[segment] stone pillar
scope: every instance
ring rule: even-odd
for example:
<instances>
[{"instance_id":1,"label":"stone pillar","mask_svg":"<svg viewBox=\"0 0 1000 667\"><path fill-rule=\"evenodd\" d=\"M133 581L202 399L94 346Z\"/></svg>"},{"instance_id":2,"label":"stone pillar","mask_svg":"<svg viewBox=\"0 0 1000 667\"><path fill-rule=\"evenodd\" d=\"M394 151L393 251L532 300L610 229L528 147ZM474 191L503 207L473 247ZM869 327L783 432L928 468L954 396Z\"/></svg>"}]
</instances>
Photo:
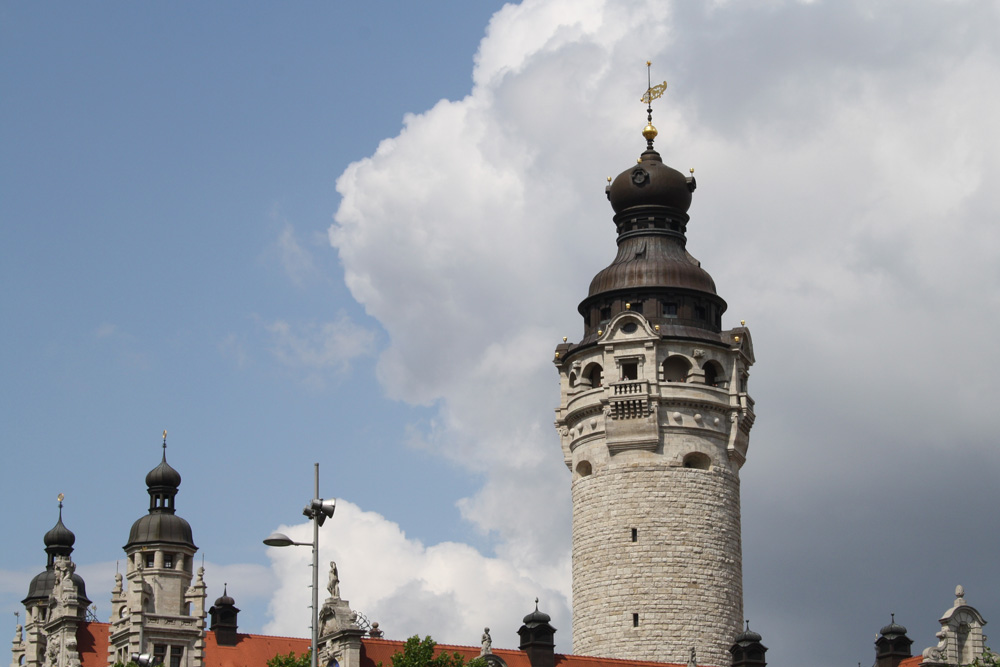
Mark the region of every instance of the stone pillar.
<instances>
[{"instance_id":1,"label":"stone pillar","mask_svg":"<svg viewBox=\"0 0 1000 667\"><path fill-rule=\"evenodd\" d=\"M356 616L350 607L349 602L339 597L339 579L334 582L332 575L329 589L333 594L324 601L319 613L319 622L320 632L318 640L318 664L326 665L332 660L336 660L340 667L361 667L360 651L361 647L361 639L365 633L356 623Z\"/></svg>"}]
</instances>

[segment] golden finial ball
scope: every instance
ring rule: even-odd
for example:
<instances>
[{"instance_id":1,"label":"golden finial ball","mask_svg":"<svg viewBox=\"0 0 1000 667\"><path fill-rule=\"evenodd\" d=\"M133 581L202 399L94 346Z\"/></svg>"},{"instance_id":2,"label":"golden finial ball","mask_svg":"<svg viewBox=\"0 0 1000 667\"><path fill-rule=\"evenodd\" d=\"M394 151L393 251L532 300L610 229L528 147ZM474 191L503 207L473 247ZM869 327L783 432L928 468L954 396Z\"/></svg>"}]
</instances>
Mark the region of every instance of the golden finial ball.
<instances>
[{"instance_id":1,"label":"golden finial ball","mask_svg":"<svg viewBox=\"0 0 1000 667\"><path fill-rule=\"evenodd\" d=\"M657 129L650 123L645 126L642 132L643 137L649 141L653 140L658 134Z\"/></svg>"},{"instance_id":2,"label":"golden finial ball","mask_svg":"<svg viewBox=\"0 0 1000 667\"><path fill-rule=\"evenodd\" d=\"M690 169L689 167L689 172L693 175L695 171L695 170L692 166Z\"/></svg>"},{"instance_id":3,"label":"golden finial ball","mask_svg":"<svg viewBox=\"0 0 1000 667\"><path fill-rule=\"evenodd\" d=\"M630 310L631 309L631 305L630 303L626 303L625 306L626 310Z\"/></svg>"},{"instance_id":4,"label":"golden finial ball","mask_svg":"<svg viewBox=\"0 0 1000 667\"><path fill-rule=\"evenodd\" d=\"M660 325L656 324L658 325L654 325L654 330L658 332L660 331Z\"/></svg>"},{"instance_id":5,"label":"golden finial ball","mask_svg":"<svg viewBox=\"0 0 1000 667\"><path fill-rule=\"evenodd\" d=\"M746 325L746 321L743 319L741 319L741 326L745 326Z\"/></svg>"},{"instance_id":6,"label":"golden finial ball","mask_svg":"<svg viewBox=\"0 0 1000 667\"><path fill-rule=\"evenodd\" d=\"M598 331L598 335L600 336L603 335L603 330L599 329Z\"/></svg>"},{"instance_id":7,"label":"golden finial ball","mask_svg":"<svg viewBox=\"0 0 1000 667\"><path fill-rule=\"evenodd\" d=\"M738 336L734 336L734 340L735 342L739 342L740 341L740 337Z\"/></svg>"},{"instance_id":8,"label":"golden finial ball","mask_svg":"<svg viewBox=\"0 0 1000 667\"><path fill-rule=\"evenodd\" d=\"M59 493L57 496L57 499L60 503L63 502L63 501L65 497L63 493Z\"/></svg>"},{"instance_id":9,"label":"golden finial ball","mask_svg":"<svg viewBox=\"0 0 1000 667\"><path fill-rule=\"evenodd\" d=\"M555 353L555 358L559 359L558 358L560 357L560 353L558 352Z\"/></svg>"},{"instance_id":10,"label":"golden finial ball","mask_svg":"<svg viewBox=\"0 0 1000 667\"><path fill-rule=\"evenodd\" d=\"M568 337L564 336L562 339L564 343L568 341Z\"/></svg>"}]
</instances>

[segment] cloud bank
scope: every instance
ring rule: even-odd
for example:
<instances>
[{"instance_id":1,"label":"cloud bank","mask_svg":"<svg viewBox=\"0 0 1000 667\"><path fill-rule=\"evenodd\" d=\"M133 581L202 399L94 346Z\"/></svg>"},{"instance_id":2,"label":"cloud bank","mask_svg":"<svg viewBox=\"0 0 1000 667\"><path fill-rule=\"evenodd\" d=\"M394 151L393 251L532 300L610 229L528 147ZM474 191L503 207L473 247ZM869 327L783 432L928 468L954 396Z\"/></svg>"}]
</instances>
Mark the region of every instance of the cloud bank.
<instances>
[{"instance_id":1,"label":"cloud bank","mask_svg":"<svg viewBox=\"0 0 1000 667\"><path fill-rule=\"evenodd\" d=\"M418 437L428 448L485 480L479 492L460 501L463 517L495 541L489 557L457 544L421 545L381 518L343 503L336 548L345 596L396 637L431 633L440 641L475 643L478 628L516 624L540 589L559 629L557 651L569 651L569 480L551 424L557 384L548 360L561 335L578 338L582 327L575 309L593 275L614 257L614 229L603 189L605 178L629 167L642 149L644 60L671 86L655 109L659 151L674 168L696 167L700 183L691 211L689 250L703 261L730 305L724 326L745 318L754 333L759 363L750 384L759 416L744 477L746 610L772 650L774 666L789 664L811 650L816 626L844 639L816 659L827 665L871 659L870 637L892 612L906 608L916 650L932 643L934 622L959 579L979 602L1000 597L992 569L999 538L982 535L981 514L956 510L940 491L975 488L974 507L997 507L1000 460L992 438L993 361L982 345L1000 325L1000 233L996 230L1000 94L985 83L1000 79L996 7L985 3L685 3L530 0L497 12L479 48L470 95L406 117L401 132L345 171L336 184L343 199L330 232L351 292L389 336L378 362L379 378L391 398L438 408L438 419ZM275 633L307 592L290 585L303 562L273 561L282 586L272 603ZM957 564L950 550L956 540L968 547ZM499 646L515 643L506 629L494 633Z\"/></svg>"}]
</instances>

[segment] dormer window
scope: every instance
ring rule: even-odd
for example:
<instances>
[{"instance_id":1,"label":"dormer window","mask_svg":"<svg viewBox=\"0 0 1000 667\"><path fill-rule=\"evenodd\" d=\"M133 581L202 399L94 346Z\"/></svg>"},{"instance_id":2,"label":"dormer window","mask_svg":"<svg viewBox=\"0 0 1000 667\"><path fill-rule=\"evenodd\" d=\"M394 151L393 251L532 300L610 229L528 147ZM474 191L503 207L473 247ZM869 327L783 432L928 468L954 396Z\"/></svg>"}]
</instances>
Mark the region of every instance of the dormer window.
<instances>
[{"instance_id":1,"label":"dormer window","mask_svg":"<svg viewBox=\"0 0 1000 667\"><path fill-rule=\"evenodd\" d=\"M145 568L153 568L155 565L155 553L151 552L147 552L145 555Z\"/></svg>"},{"instance_id":2,"label":"dormer window","mask_svg":"<svg viewBox=\"0 0 1000 667\"><path fill-rule=\"evenodd\" d=\"M678 307L676 302L662 302L663 312L663 316L669 318L677 318Z\"/></svg>"},{"instance_id":3,"label":"dormer window","mask_svg":"<svg viewBox=\"0 0 1000 667\"><path fill-rule=\"evenodd\" d=\"M174 555L169 553L165 553L163 557L164 562L163 563L163 567L167 569L173 569L174 565Z\"/></svg>"}]
</instances>

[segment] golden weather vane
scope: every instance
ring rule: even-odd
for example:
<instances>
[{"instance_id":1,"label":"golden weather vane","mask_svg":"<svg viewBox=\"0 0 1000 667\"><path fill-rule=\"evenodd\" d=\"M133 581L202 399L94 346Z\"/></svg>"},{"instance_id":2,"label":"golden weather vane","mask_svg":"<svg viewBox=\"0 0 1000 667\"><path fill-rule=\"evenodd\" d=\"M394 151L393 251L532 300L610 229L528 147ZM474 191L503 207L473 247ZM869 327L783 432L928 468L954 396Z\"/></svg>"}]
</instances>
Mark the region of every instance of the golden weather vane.
<instances>
[{"instance_id":1,"label":"golden weather vane","mask_svg":"<svg viewBox=\"0 0 1000 667\"><path fill-rule=\"evenodd\" d=\"M646 61L647 69L647 79L648 81L647 90L642 96L640 101L650 106L652 101L661 97L667 88L667 82L665 81L654 86L651 83L651 61Z\"/></svg>"}]
</instances>

